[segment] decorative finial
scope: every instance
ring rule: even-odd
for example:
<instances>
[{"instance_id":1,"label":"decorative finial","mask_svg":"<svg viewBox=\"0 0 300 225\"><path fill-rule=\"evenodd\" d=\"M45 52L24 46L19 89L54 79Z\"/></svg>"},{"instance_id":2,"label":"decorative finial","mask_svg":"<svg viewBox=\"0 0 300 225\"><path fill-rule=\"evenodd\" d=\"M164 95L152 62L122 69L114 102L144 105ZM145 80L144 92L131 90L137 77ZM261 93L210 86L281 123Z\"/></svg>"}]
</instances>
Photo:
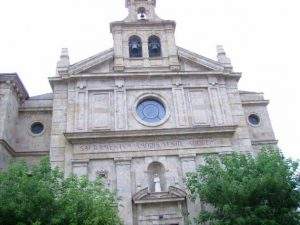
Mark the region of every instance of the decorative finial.
<instances>
[{"instance_id":1,"label":"decorative finial","mask_svg":"<svg viewBox=\"0 0 300 225\"><path fill-rule=\"evenodd\" d=\"M64 75L68 74L68 68L70 64L68 50L68 48L62 48L61 52L60 59L57 63L57 74L60 75Z\"/></svg>"},{"instance_id":2,"label":"decorative finial","mask_svg":"<svg viewBox=\"0 0 300 225\"><path fill-rule=\"evenodd\" d=\"M222 45L217 45L217 56L218 62L220 62L225 68L225 70L231 72L233 68L231 62L230 58L226 56L226 53Z\"/></svg>"}]
</instances>

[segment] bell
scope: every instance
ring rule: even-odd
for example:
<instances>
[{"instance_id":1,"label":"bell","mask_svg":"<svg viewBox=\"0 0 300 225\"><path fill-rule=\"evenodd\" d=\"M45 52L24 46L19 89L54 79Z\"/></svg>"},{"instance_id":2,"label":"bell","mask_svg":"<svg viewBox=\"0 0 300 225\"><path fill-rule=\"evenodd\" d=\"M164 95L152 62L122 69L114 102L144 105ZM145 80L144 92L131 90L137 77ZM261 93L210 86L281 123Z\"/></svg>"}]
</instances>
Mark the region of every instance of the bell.
<instances>
[{"instance_id":1,"label":"bell","mask_svg":"<svg viewBox=\"0 0 300 225\"><path fill-rule=\"evenodd\" d=\"M133 43L132 45L132 49L138 49L138 44L137 43Z\"/></svg>"},{"instance_id":2,"label":"bell","mask_svg":"<svg viewBox=\"0 0 300 225\"><path fill-rule=\"evenodd\" d=\"M146 17L144 13L141 13L140 18L141 20L145 20L146 18Z\"/></svg>"},{"instance_id":3,"label":"bell","mask_svg":"<svg viewBox=\"0 0 300 225\"><path fill-rule=\"evenodd\" d=\"M158 49L158 45L156 44L152 44L152 48L153 50L157 50Z\"/></svg>"}]
</instances>

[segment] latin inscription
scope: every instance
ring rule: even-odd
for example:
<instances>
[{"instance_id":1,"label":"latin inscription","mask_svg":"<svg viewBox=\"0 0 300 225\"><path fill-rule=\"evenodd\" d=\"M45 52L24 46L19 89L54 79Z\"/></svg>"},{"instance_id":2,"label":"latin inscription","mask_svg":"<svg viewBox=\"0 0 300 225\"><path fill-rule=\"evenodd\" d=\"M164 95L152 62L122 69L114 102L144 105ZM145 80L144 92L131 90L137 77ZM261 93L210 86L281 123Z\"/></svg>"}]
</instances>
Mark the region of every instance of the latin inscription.
<instances>
[{"instance_id":1,"label":"latin inscription","mask_svg":"<svg viewBox=\"0 0 300 225\"><path fill-rule=\"evenodd\" d=\"M227 142L223 139L190 139L188 140L171 140L165 141L161 140L144 142L138 141L133 142L111 143L106 143L84 144L75 146L75 153L87 153L108 152L112 152L135 151L164 150L173 149L180 149L191 148L206 147L221 146Z\"/></svg>"}]
</instances>

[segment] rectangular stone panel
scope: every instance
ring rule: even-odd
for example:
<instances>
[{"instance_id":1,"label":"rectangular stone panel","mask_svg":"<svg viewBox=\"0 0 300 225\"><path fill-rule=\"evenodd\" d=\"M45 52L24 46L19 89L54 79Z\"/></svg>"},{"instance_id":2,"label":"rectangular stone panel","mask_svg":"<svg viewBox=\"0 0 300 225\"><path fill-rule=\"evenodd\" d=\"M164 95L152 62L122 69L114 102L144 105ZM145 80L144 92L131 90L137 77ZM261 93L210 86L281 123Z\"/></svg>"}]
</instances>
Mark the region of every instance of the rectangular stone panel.
<instances>
[{"instance_id":1,"label":"rectangular stone panel","mask_svg":"<svg viewBox=\"0 0 300 225\"><path fill-rule=\"evenodd\" d=\"M86 113L85 115L86 103L86 93L84 92L79 92L77 96L76 113L76 120L75 118L76 124L76 129L79 130L83 130L85 129Z\"/></svg>"},{"instance_id":2,"label":"rectangular stone panel","mask_svg":"<svg viewBox=\"0 0 300 225\"><path fill-rule=\"evenodd\" d=\"M116 123L115 121L116 129L118 130L122 130L126 129L126 123L127 119L126 114L126 100L125 91L115 91L115 111Z\"/></svg>"},{"instance_id":3,"label":"rectangular stone panel","mask_svg":"<svg viewBox=\"0 0 300 225\"><path fill-rule=\"evenodd\" d=\"M210 88L210 95L212 107L214 118L215 125L220 125L224 124L224 117L223 112L221 106L221 97L220 99L218 88Z\"/></svg>"},{"instance_id":4,"label":"rectangular stone panel","mask_svg":"<svg viewBox=\"0 0 300 225\"><path fill-rule=\"evenodd\" d=\"M210 107L208 103L208 94L207 89L202 88L204 89L193 89L189 91L189 97L190 107L191 111L192 125L209 125L210 121L209 116L210 118L209 113L211 112Z\"/></svg>"},{"instance_id":5,"label":"rectangular stone panel","mask_svg":"<svg viewBox=\"0 0 300 225\"><path fill-rule=\"evenodd\" d=\"M175 106L176 112L177 124L179 127L183 127L187 125L187 110L185 101L184 96L184 92L183 88L173 88L173 94Z\"/></svg>"},{"instance_id":6,"label":"rectangular stone panel","mask_svg":"<svg viewBox=\"0 0 300 225\"><path fill-rule=\"evenodd\" d=\"M89 126L92 130L103 129L107 129L111 128L111 116L110 111L111 107L110 100L110 93L108 92L95 92L90 94L89 101L89 110L90 108L89 117L90 119Z\"/></svg>"}]
</instances>

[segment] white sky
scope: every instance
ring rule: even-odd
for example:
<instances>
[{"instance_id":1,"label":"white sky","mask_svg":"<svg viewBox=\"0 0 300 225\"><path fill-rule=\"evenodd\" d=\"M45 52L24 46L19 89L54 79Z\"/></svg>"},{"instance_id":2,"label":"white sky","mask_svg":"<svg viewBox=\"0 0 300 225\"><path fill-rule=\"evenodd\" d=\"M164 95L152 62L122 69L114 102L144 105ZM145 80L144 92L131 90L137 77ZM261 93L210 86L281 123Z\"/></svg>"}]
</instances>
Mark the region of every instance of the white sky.
<instances>
[{"instance_id":1,"label":"white sky","mask_svg":"<svg viewBox=\"0 0 300 225\"><path fill-rule=\"evenodd\" d=\"M216 44L223 44L232 61L235 71L244 72L239 86L241 90L259 91L264 92L266 98L271 100L269 111L275 132L281 147L288 157L300 158L298 146L300 138L300 125L299 120L300 116L299 89L300 74L297 70L299 66L300 43L300 0L294 0L162 0L157 0L157 13L161 18L177 20L176 40L178 45L200 54L214 59L216 55ZM55 67L62 47L69 47L71 63L85 58L112 47L112 39L109 29L109 23L126 18L125 0L0 0L0 72L17 72L20 76L31 96L51 91L47 78L55 75Z\"/></svg>"}]
</instances>

